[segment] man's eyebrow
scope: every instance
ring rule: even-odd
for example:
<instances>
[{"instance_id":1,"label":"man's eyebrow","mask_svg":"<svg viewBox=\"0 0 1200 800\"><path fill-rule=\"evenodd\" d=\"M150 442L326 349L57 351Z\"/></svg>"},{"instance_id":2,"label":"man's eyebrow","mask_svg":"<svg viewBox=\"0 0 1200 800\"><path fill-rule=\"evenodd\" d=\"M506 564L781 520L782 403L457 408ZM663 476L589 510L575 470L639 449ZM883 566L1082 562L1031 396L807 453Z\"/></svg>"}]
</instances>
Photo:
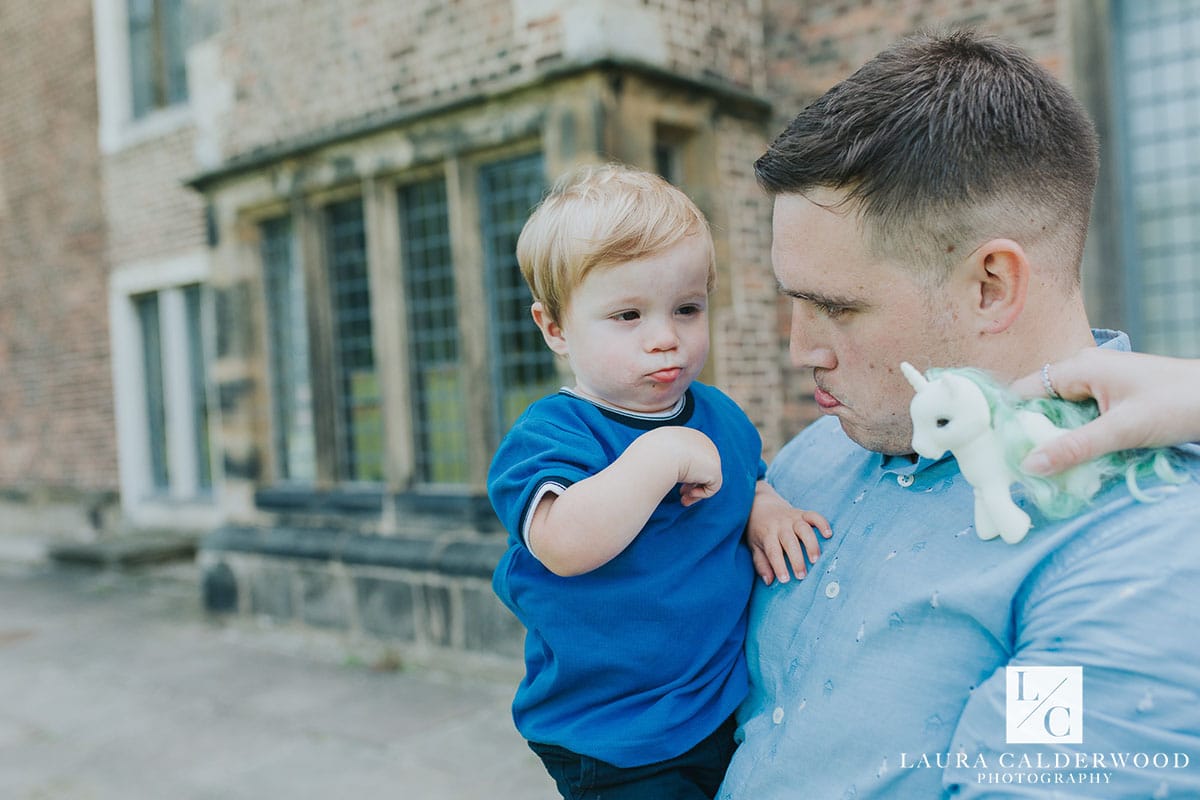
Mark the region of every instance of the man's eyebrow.
<instances>
[{"instance_id":1,"label":"man's eyebrow","mask_svg":"<svg viewBox=\"0 0 1200 800\"><path fill-rule=\"evenodd\" d=\"M778 292L785 296L823 306L834 307L860 307L864 305L861 299L828 295L791 289L787 288L777 281L776 286Z\"/></svg>"}]
</instances>

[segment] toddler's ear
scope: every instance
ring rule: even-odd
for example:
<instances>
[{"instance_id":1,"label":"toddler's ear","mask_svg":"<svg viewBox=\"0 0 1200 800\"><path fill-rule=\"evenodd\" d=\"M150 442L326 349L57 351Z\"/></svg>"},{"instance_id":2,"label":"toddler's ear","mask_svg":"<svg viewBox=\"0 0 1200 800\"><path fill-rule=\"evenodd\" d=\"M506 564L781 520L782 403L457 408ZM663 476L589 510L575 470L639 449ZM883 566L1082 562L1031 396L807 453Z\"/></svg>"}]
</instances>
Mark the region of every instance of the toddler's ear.
<instances>
[{"instance_id":1,"label":"toddler's ear","mask_svg":"<svg viewBox=\"0 0 1200 800\"><path fill-rule=\"evenodd\" d=\"M555 353L562 356L569 355L569 348L562 329L558 322L554 321L541 302L537 301L531 305L531 314L535 323L539 328L548 347Z\"/></svg>"}]
</instances>

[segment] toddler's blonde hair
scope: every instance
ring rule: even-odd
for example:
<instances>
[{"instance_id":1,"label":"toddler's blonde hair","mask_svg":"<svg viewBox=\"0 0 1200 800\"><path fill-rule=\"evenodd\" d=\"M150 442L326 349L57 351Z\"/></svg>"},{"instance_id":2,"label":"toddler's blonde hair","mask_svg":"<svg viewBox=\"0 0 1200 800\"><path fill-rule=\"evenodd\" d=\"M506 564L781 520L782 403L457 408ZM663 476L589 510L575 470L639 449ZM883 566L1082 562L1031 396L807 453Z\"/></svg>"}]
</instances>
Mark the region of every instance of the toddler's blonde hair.
<instances>
[{"instance_id":1,"label":"toddler's blonde hair","mask_svg":"<svg viewBox=\"0 0 1200 800\"><path fill-rule=\"evenodd\" d=\"M515 253L534 300L541 303L551 319L561 323L572 293L592 270L658 254L691 235L703 235L709 251L709 291L715 283L715 253L708 224L702 212L687 195L657 175L618 164L581 167L561 177L525 223Z\"/></svg>"}]
</instances>

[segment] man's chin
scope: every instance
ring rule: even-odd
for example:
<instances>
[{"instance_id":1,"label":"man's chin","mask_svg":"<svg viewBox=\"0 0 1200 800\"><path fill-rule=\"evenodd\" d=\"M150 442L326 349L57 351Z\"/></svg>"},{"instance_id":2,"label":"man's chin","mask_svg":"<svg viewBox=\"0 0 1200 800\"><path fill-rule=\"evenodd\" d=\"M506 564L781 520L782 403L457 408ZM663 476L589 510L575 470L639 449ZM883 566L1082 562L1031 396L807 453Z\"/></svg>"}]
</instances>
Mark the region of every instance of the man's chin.
<instances>
[{"instance_id":1,"label":"man's chin","mask_svg":"<svg viewBox=\"0 0 1200 800\"><path fill-rule=\"evenodd\" d=\"M839 417L839 421L846 436L865 449L885 455L909 455L913 453L911 441L911 431L883 431L867 429Z\"/></svg>"}]
</instances>

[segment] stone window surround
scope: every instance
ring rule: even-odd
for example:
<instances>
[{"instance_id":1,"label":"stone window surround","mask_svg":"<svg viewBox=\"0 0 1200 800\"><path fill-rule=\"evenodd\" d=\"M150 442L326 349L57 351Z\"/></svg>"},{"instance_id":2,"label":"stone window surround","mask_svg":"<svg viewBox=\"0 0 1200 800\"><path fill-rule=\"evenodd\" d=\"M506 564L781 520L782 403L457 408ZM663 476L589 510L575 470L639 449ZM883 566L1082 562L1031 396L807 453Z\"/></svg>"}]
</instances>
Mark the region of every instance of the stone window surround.
<instances>
[{"instance_id":1,"label":"stone window surround","mask_svg":"<svg viewBox=\"0 0 1200 800\"><path fill-rule=\"evenodd\" d=\"M411 491L426 495L426 503L438 495L460 496L480 492L491 447L497 434L492 429L492 391L484 358L489 346L483 316L487 307L478 257L482 247L478 223L477 170L481 165L537 151L537 141L526 138L516 143L389 176L372 176L311 191L281 207L277 202L239 212L236 237L246 259L261 262L255 245L263 220L289 215L306 284L309 289L308 314L311 347L310 361L317 458L316 481L305 486L277 483L273 476L280 475L270 437L258 436L261 473L256 505L277 510L297 510L298 499L287 495L327 491L358 495L358 501L347 504L345 496L335 503L341 513L357 505L371 511L379 509L383 494ZM416 485L412 426L407 311L403 293L398 196L402 186L435 177L447 180L456 283L461 306L458 316L466 360L470 473L474 485ZM371 315L376 368L384 405L385 477L382 487L352 486L337 477L335 399L331 396L336 383L329 344L332 333L328 307L324 210L330 203L360 196L366 218L368 267L371 289ZM268 304L259 263L259 274L249 276L257 338L255 352L266 352L269 344L265 339ZM264 398L273 385L263 376ZM265 413L267 428L276 422ZM262 408L274 408L266 397Z\"/></svg>"},{"instance_id":2,"label":"stone window surround","mask_svg":"<svg viewBox=\"0 0 1200 800\"><path fill-rule=\"evenodd\" d=\"M489 162L540 151L545 161L546 184L575 164L613 159L654 168L657 139L667 129L685 179L683 186L712 220L720 259L724 246L722 209L715 162L715 121L723 115L765 121L768 109L761 100L640 68L606 62L567 70L533 86L482 100L361 123L234 157L188 181L208 201L216 231L213 280L219 304L244 309L252 320L253 338L229 350L218 348L216 369L224 411L222 443L237 442L225 462L243 465L226 471L226 510L235 521L267 523L288 512L341 516L350 508L361 526L381 532L400 531L406 514L448 510L478 522L487 516L483 489L490 455L499 435L494 427L486 358L488 344L480 313L486 307L481 268L483 262L478 199L478 168ZM271 217L290 216L310 285L322 286L320 210L325 203L354 196L364 198L375 345L385 412L386 453L383 484L373 491L338 484L329 454L319 456L316 483L302 488L273 484L269 383L264 372L266 302L263 291L258 225ZM408 397L408 353L401 277L397 190L404 184L438 176L446 180L466 361L470 459L468 484L451 488L416 485ZM314 404L333 407L321 394L330 384L320 354L313 354Z\"/></svg>"},{"instance_id":3,"label":"stone window surround","mask_svg":"<svg viewBox=\"0 0 1200 800\"><path fill-rule=\"evenodd\" d=\"M103 154L113 154L147 141L154 140L194 124L194 114L191 101L152 111L139 118L134 119L130 64L129 22L127 0L93 0L93 19L96 48L97 82L100 124L100 143Z\"/></svg>"},{"instance_id":4,"label":"stone window surround","mask_svg":"<svg viewBox=\"0 0 1200 800\"><path fill-rule=\"evenodd\" d=\"M214 464L214 492L200 491L195 458L197 446L193 424L191 399L187 393L191 383L186 313L182 287L207 283L210 269L206 251L195 251L171 257L123 266L110 277L108 299L111 328L119 474L122 509L128 522L139 528L172 527L207 529L221 520L215 493L221 480ZM170 490L166 496L154 494L151 474L140 328L133 297L152 292L159 293L162 337ZM202 318L211 315L210 302L202 303ZM210 397L209 407L215 423L215 406Z\"/></svg>"}]
</instances>

